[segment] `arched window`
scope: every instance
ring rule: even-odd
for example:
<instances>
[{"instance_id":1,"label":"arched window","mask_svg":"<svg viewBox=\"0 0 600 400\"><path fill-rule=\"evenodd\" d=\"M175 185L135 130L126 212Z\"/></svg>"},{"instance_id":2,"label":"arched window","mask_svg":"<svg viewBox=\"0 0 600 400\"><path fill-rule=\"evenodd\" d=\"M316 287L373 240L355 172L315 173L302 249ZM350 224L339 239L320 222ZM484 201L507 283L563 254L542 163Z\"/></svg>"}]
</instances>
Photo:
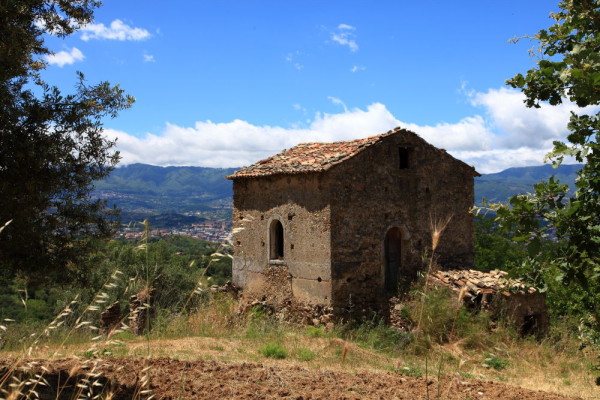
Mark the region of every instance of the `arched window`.
<instances>
[{"instance_id":1,"label":"arched window","mask_svg":"<svg viewBox=\"0 0 600 400\"><path fill-rule=\"evenodd\" d=\"M278 220L273 220L270 225L270 260L283 260L284 256L284 231L282 223Z\"/></svg>"}]
</instances>

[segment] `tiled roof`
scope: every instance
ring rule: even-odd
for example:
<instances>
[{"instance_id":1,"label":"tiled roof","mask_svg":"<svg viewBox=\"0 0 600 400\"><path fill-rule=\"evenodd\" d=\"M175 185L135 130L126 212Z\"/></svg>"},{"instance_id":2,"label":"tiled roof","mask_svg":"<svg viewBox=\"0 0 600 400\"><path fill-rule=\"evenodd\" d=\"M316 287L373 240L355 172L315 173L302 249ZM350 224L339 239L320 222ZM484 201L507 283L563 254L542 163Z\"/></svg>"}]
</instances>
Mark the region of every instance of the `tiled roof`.
<instances>
[{"instance_id":1,"label":"tiled roof","mask_svg":"<svg viewBox=\"0 0 600 400\"><path fill-rule=\"evenodd\" d=\"M379 142L384 138L395 133L401 133L416 135L412 132L400 128L396 128L383 134L355 140L324 143L315 142L311 143L302 143L290 149L285 150L280 153L243 168L228 176L227 179L248 178L280 174L299 174L313 172L322 172L356 155L365 149ZM442 150L436 149L449 157L454 158ZM473 168L457 160L469 169Z\"/></svg>"},{"instance_id":2,"label":"tiled roof","mask_svg":"<svg viewBox=\"0 0 600 400\"><path fill-rule=\"evenodd\" d=\"M356 140L322 143L318 142L308 143L302 143L290 149L285 150L280 153L241 169L226 177L229 179L252 177L279 174L296 174L310 172L317 172L324 171L341 162L356 155L364 149L378 142L384 137L396 131L390 131L384 134Z\"/></svg>"}]
</instances>

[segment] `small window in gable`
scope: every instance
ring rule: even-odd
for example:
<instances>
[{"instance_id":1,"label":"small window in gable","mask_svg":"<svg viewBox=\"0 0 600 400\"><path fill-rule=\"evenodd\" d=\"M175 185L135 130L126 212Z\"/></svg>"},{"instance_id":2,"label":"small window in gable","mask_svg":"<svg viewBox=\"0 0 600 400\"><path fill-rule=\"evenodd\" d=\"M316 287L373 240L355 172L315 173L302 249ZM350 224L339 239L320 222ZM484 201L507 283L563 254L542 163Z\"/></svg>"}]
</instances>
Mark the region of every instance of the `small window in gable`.
<instances>
[{"instance_id":1,"label":"small window in gable","mask_svg":"<svg viewBox=\"0 0 600 400\"><path fill-rule=\"evenodd\" d=\"M278 220L272 220L270 227L270 260L283 260L284 256L284 232L282 223Z\"/></svg>"},{"instance_id":2,"label":"small window in gable","mask_svg":"<svg viewBox=\"0 0 600 400\"><path fill-rule=\"evenodd\" d=\"M399 147L399 152L398 150L399 158L399 169L409 169L411 165L411 158L412 152L410 148L406 147Z\"/></svg>"}]
</instances>

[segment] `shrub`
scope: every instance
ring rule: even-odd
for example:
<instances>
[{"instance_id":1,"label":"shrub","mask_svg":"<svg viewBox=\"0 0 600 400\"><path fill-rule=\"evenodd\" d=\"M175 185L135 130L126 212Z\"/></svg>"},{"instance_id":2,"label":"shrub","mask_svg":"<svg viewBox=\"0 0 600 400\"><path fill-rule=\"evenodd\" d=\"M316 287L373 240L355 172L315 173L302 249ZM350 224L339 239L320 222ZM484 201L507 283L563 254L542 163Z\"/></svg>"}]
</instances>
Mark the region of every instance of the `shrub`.
<instances>
[{"instance_id":1,"label":"shrub","mask_svg":"<svg viewBox=\"0 0 600 400\"><path fill-rule=\"evenodd\" d=\"M309 361L313 360L315 356L314 352L308 349L303 347L298 350L298 359L302 361Z\"/></svg>"},{"instance_id":2,"label":"shrub","mask_svg":"<svg viewBox=\"0 0 600 400\"><path fill-rule=\"evenodd\" d=\"M492 368L499 371L504 369L509 366L510 362L508 360L500 358L495 355L491 353L486 353L485 356L484 364L483 365L488 368Z\"/></svg>"},{"instance_id":3,"label":"shrub","mask_svg":"<svg viewBox=\"0 0 600 400\"><path fill-rule=\"evenodd\" d=\"M306 334L310 337L317 338L330 336L323 328L322 326L307 326L305 329Z\"/></svg>"},{"instance_id":4,"label":"shrub","mask_svg":"<svg viewBox=\"0 0 600 400\"><path fill-rule=\"evenodd\" d=\"M276 343L268 343L260 349L261 354L266 357L271 358L278 359L282 359L286 358L287 354L286 350L280 345Z\"/></svg>"}]
</instances>

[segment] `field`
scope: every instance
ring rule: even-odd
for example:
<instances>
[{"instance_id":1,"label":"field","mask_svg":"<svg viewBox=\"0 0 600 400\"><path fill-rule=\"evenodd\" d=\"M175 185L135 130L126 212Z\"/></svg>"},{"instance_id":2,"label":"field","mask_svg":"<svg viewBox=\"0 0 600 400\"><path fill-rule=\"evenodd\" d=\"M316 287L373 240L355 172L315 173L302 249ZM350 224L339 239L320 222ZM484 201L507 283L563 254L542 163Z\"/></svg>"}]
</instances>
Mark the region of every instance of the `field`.
<instances>
[{"instance_id":1,"label":"field","mask_svg":"<svg viewBox=\"0 0 600 400\"><path fill-rule=\"evenodd\" d=\"M314 327L284 323L255 310L249 316L237 316L233 302L227 296L210 300L191 314L158 318L151 335L138 337L126 332L90 341L91 335L81 332L56 332L34 345L0 352L0 384L7 399L22 398L33 389L43 399L101 398L106 399L266 399L270 398L315 399L600 399L592 367L596 355L589 349L581 350L566 337L558 338L556 333L541 341L515 337L506 329L497 328L495 333L483 332L442 343L429 342L415 336L409 344L390 328L380 325Z\"/></svg>"},{"instance_id":2,"label":"field","mask_svg":"<svg viewBox=\"0 0 600 400\"><path fill-rule=\"evenodd\" d=\"M95 394L102 394L107 398L118 399L147 398L152 394L158 399L267 399L272 398L305 399L493 399L548 400L574 399L571 397L520 388L497 382L466 379L451 375L432 378L407 376L400 373L356 370L351 368L319 369L303 366L274 363L228 363L202 360L184 361L170 358L138 359L108 359L88 361L83 367L81 360L32 361L48 370L45 378L53 387L39 387L40 398L56 398L58 392L62 390L60 398L72 398L77 388L76 384L89 377L86 373L92 372L101 374L102 378L98 380L100 387L84 387L80 394L87 398L90 389ZM138 387L141 377L149 379L147 389Z\"/></svg>"}]
</instances>

